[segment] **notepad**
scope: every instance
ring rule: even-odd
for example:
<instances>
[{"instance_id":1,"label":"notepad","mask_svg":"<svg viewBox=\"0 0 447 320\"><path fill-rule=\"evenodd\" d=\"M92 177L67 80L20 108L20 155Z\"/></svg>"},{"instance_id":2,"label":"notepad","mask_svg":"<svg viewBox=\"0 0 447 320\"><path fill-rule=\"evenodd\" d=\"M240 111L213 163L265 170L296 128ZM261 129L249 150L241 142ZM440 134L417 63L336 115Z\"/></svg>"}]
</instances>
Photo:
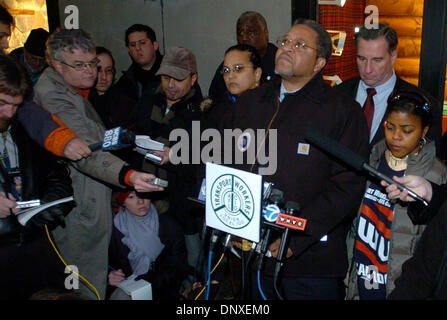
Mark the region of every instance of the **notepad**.
<instances>
[{"instance_id":1,"label":"notepad","mask_svg":"<svg viewBox=\"0 0 447 320\"><path fill-rule=\"evenodd\" d=\"M134 300L152 300L152 287L150 283L142 279L135 281L136 275L131 275L121 282L118 286L120 288Z\"/></svg>"}]
</instances>

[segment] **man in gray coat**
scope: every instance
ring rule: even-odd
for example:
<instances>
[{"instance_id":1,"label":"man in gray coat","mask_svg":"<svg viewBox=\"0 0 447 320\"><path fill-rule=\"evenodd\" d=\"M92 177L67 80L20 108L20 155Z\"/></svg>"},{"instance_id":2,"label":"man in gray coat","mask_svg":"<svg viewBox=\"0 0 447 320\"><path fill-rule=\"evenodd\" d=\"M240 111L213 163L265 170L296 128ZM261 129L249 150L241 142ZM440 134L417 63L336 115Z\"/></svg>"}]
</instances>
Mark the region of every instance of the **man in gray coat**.
<instances>
[{"instance_id":1,"label":"man in gray coat","mask_svg":"<svg viewBox=\"0 0 447 320\"><path fill-rule=\"evenodd\" d=\"M66 263L76 267L79 274L88 280L89 284L83 281L79 281L81 293L88 297L101 299L105 297L107 274L108 246L111 234L112 226L111 193L110 185L121 187L132 186L138 192L162 191L162 188L146 183L155 175L135 171L127 163L107 152L98 151L93 153L91 157L70 163L74 194L78 204L67 217L65 228L58 227L53 232L54 239ZM96 46L89 34L80 29L62 30L51 35L48 40L46 54L49 66L44 72L35 87L35 100L59 118L81 138L90 143L101 141L104 136L105 128L99 116L87 99L89 90L95 83L97 72ZM73 282L74 289L77 283Z\"/></svg>"}]
</instances>

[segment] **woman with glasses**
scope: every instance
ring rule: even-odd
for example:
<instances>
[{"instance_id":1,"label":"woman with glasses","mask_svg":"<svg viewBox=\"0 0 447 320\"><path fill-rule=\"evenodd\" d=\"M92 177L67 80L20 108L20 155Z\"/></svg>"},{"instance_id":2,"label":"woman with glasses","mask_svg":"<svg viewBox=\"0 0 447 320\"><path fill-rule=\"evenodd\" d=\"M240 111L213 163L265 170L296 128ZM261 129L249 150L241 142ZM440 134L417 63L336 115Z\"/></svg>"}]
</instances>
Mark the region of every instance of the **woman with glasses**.
<instances>
[{"instance_id":1,"label":"woman with glasses","mask_svg":"<svg viewBox=\"0 0 447 320\"><path fill-rule=\"evenodd\" d=\"M202 117L201 120L201 130L212 128L222 130L221 125L226 112L244 92L255 88L261 85L261 78L262 72L260 56L253 46L246 44L237 44L227 49L224 56L223 66L221 72L225 83L226 89L225 94L214 100L207 98L201 104ZM231 254L229 259L230 267L232 268L233 292L235 296L239 295L240 278L241 271L239 266L241 262ZM225 276L221 273L224 267L219 267L213 275L212 286L210 290L210 299L213 299L218 290L219 282ZM191 293L186 292L184 293L194 299L202 288L199 283L194 283ZM202 166L201 170L198 170L198 181L202 181L205 176L205 166Z\"/></svg>"},{"instance_id":2,"label":"woman with glasses","mask_svg":"<svg viewBox=\"0 0 447 320\"><path fill-rule=\"evenodd\" d=\"M245 44L238 44L227 49L225 53L223 65L221 72L223 76L226 88L226 93L224 97L216 100L206 99L202 102L201 109L204 114L202 124L202 128L217 128L218 124L222 122L222 118L229 105L235 102L239 96L249 89L254 89L260 85L262 70L260 57L256 50L253 46Z\"/></svg>"},{"instance_id":3,"label":"woman with glasses","mask_svg":"<svg viewBox=\"0 0 447 320\"><path fill-rule=\"evenodd\" d=\"M417 244L425 226L407 211L407 206L401 202L396 202L388 198L385 187L381 186L380 181L371 180L368 184L358 215L353 224L349 239L351 258L347 297L349 299L374 300L387 298L395 286L394 282L400 275L402 271L402 264L414 254ZM391 177L401 177L405 175L416 175L421 176L439 185L445 183L447 178L447 168L436 156L435 143L426 139L426 134L430 126L431 116L431 106L426 97L414 92L395 91L390 95L384 123L385 133L385 139L376 144L372 149L369 164L384 174Z\"/></svg>"}]
</instances>

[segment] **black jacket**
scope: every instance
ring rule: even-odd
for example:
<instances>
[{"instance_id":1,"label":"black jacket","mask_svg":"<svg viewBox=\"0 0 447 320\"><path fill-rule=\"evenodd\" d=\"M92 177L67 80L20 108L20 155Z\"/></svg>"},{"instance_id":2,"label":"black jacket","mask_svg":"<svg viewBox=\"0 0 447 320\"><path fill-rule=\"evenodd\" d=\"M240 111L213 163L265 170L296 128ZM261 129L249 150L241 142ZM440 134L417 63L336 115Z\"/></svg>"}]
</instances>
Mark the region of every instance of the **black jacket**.
<instances>
[{"instance_id":1,"label":"black jacket","mask_svg":"<svg viewBox=\"0 0 447 320\"><path fill-rule=\"evenodd\" d=\"M413 257L408 260L403 264L401 276L395 282L395 289L390 293L389 299L398 300L447 299L447 202L443 201L447 198L447 185L438 186L434 183L430 183L433 187L433 197L427 210L421 210L419 213L423 218L432 217L421 237Z\"/></svg>"},{"instance_id":2,"label":"black jacket","mask_svg":"<svg viewBox=\"0 0 447 320\"><path fill-rule=\"evenodd\" d=\"M20 123L14 121L11 126L11 134L17 146L19 162L22 180L22 196L23 200L41 199L43 203L55 200L73 195L73 191L69 171L65 163L35 143L27 134ZM50 218L53 215L66 215L71 211L73 203L69 203L57 205L40 213L30 220L25 229L19 226L14 216L6 219L0 219L0 228L9 226L12 227L10 223L19 228L11 228L12 233L21 232L33 232L33 221L41 216L46 216ZM1 188L10 192L12 183L10 175L4 175L2 170L0 170Z\"/></svg>"},{"instance_id":3,"label":"black jacket","mask_svg":"<svg viewBox=\"0 0 447 320\"><path fill-rule=\"evenodd\" d=\"M95 109L103 122L106 129L122 126L129 119L130 113L135 104L135 101L119 91L114 84L103 95L99 95L95 88L92 88L89 93L88 99Z\"/></svg>"},{"instance_id":4,"label":"black jacket","mask_svg":"<svg viewBox=\"0 0 447 320\"><path fill-rule=\"evenodd\" d=\"M144 91L148 88L156 86L160 81L160 76L155 75L159 68L163 57L157 50L156 53L156 59L150 71L147 75L146 83L140 83L138 80L138 72L139 66L134 63L132 63L128 70L124 72L122 76L119 79L116 84L116 89L134 102L134 104L138 102ZM132 110L127 110L125 112L129 112Z\"/></svg>"},{"instance_id":5,"label":"black jacket","mask_svg":"<svg viewBox=\"0 0 447 320\"><path fill-rule=\"evenodd\" d=\"M155 175L164 179L168 179L169 185L167 190L170 201L170 214L175 217L187 235L197 233L200 229L195 220L197 220L191 216L196 207L192 201L187 199L187 197L197 197L200 187L196 173L200 163L192 164L192 156L193 152L191 148L193 136L192 135L192 129L193 121L200 121L200 104L202 97L200 87L197 82L190 91L190 92L178 102L171 106L170 112L164 116L166 108L166 98L162 91L160 86L153 92L147 90L135 108L128 128L139 135L148 135L153 139L162 142L166 145L170 146L181 140L184 142L179 136L176 141L169 141L169 136L172 131L176 129L182 129L188 133L189 155L188 164L181 164L174 165L170 162L162 166L155 166ZM129 162L138 168L138 162L141 163L143 156L137 155L134 159L130 159ZM166 173L168 177L163 177Z\"/></svg>"},{"instance_id":6,"label":"black jacket","mask_svg":"<svg viewBox=\"0 0 447 320\"><path fill-rule=\"evenodd\" d=\"M432 109L432 119L430 128L426 136L431 139L429 140L435 141L437 157L440 157L441 153L442 120L442 104L428 93L398 77L397 78L394 90L411 91L424 94L430 101ZM351 96L355 99L360 81L360 77L356 77L349 79L336 86L336 88ZM370 147L376 144L381 140L384 139L384 127L380 125L373 139L371 140ZM384 117L381 122L385 121Z\"/></svg>"},{"instance_id":7,"label":"black jacket","mask_svg":"<svg viewBox=\"0 0 447 320\"><path fill-rule=\"evenodd\" d=\"M270 131L275 128L278 136L276 145L269 146L268 138L265 143L266 153L277 151L277 171L272 175L264 176L264 181L273 182L275 188L284 191L284 201L294 201L300 204L301 209L297 215L308 220L305 232L292 232L289 246L294 255L286 261L283 267L283 276L296 277L345 277L348 265L347 258L346 237L348 227L355 215L362 198L365 186L365 178L355 173L352 169L330 157L323 151L312 145L298 153L299 146L305 147L309 143L305 138L305 130L312 127L365 157L368 155L368 136L366 120L357 103L350 97L339 93L324 82L322 75L318 74L296 93L286 95L282 103L278 101L280 81L270 81L266 86L245 92L232 107L225 122L225 128L240 128L243 132L246 128L259 129L266 129L273 118ZM273 274L275 260L268 258L265 264L265 273ZM236 167L249 171L248 165ZM324 235L328 236L327 241L319 241ZM255 166L254 172L259 172Z\"/></svg>"},{"instance_id":8,"label":"black jacket","mask_svg":"<svg viewBox=\"0 0 447 320\"><path fill-rule=\"evenodd\" d=\"M191 267L187 263L187 258L186 247L184 237L179 226L173 219L166 215L160 213L159 218L159 236L161 241L165 246L161 253L153 264L151 270L147 273L138 277L137 279L144 279L152 284L153 300L180 300L179 292L180 286L183 280L188 274L192 273ZM126 276L131 276L132 270L128 258L130 250L126 245L122 243L123 234L113 225L112 235L109 247L109 265L117 270L121 269Z\"/></svg>"}]
</instances>

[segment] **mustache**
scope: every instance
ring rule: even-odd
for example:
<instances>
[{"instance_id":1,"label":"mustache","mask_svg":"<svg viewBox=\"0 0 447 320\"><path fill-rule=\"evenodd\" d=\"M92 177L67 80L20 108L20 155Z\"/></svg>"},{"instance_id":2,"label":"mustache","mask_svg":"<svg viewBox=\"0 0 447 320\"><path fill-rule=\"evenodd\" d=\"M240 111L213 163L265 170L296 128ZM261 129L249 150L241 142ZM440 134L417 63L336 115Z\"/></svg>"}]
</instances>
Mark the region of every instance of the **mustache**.
<instances>
[{"instance_id":1,"label":"mustache","mask_svg":"<svg viewBox=\"0 0 447 320\"><path fill-rule=\"evenodd\" d=\"M279 55L278 56L276 60L278 60L282 58L284 58L284 56L289 60L293 60L293 59L290 55L290 54L286 52L283 52Z\"/></svg>"}]
</instances>

